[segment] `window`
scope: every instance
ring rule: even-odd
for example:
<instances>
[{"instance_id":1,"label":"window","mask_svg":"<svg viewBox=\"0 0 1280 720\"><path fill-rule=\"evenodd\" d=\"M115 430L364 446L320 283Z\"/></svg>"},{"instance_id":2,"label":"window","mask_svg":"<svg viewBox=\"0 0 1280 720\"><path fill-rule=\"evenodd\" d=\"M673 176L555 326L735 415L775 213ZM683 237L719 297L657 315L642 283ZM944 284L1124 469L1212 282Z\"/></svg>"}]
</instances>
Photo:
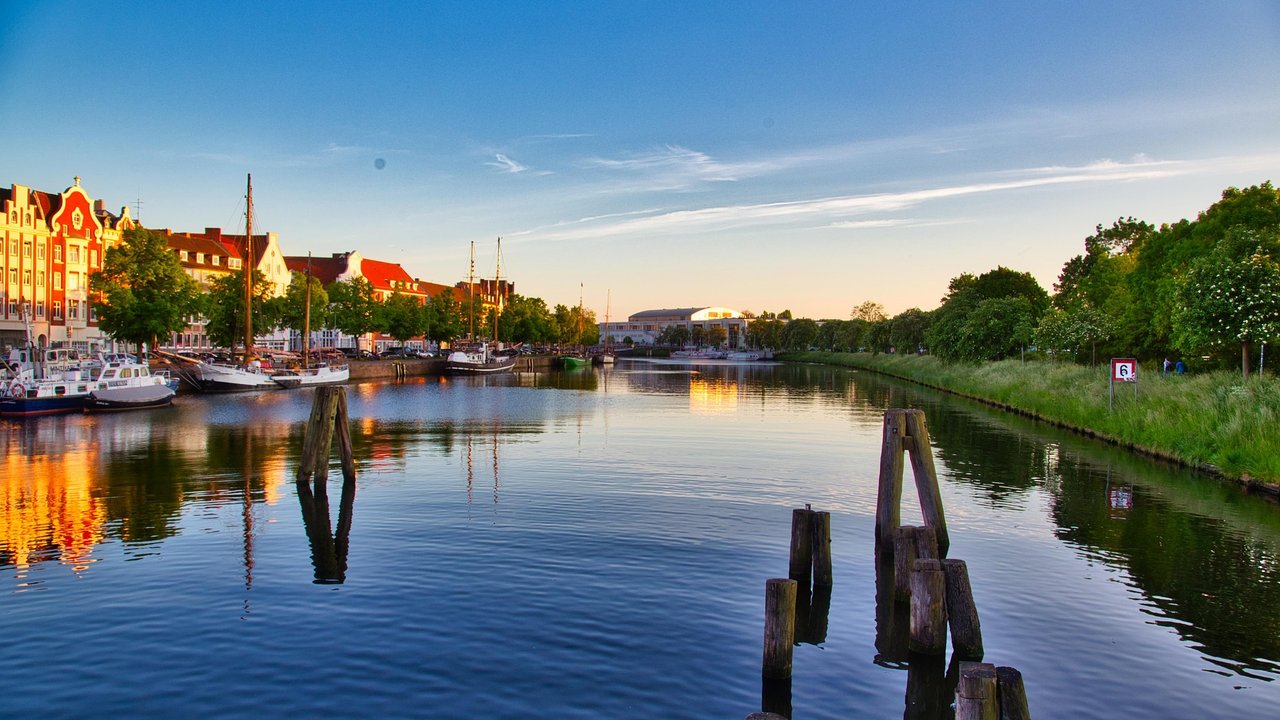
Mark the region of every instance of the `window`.
<instances>
[{"instance_id":1,"label":"window","mask_svg":"<svg viewBox=\"0 0 1280 720\"><path fill-rule=\"evenodd\" d=\"M67 289L72 291L80 289L80 274L75 272L71 272L67 274Z\"/></svg>"},{"instance_id":2,"label":"window","mask_svg":"<svg viewBox=\"0 0 1280 720\"><path fill-rule=\"evenodd\" d=\"M205 262L204 257L204 253L196 253L196 264L202 264Z\"/></svg>"},{"instance_id":3,"label":"window","mask_svg":"<svg viewBox=\"0 0 1280 720\"><path fill-rule=\"evenodd\" d=\"M53 275L53 285L55 290L62 290L62 272L55 272Z\"/></svg>"},{"instance_id":4,"label":"window","mask_svg":"<svg viewBox=\"0 0 1280 720\"><path fill-rule=\"evenodd\" d=\"M88 317L91 322L97 322L97 310L96 306L90 303L89 306Z\"/></svg>"},{"instance_id":5,"label":"window","mask_svg":"<svg viewBox=\"0 0 1280 720\"><path fill-rule=\"evenodd\" d=\"M62 262L62 245L54 245L54 262L58 263Z\"/></svg>"},{"instance_id":6,"label":"window","mask_svg":"<svg viewBox=\"0 0 1280 720\"><path fill-rule=\"evenodd\" d=\"M23 285L30 287L32 284L32 271L28 269L23 271Z\"/></svg>"},{"instance_id":7,"label":"window","mask_svg":"<svg viewBox=\"0 0 1280 720\"><path fill-rule=\"evenodd\" d=\"M17 307L17 301L10 298L8 305L8 314L11 316L15 316L18 314Z\"/></svg>"},{"instance_id":8,"label":"window","mask_svg":"<svg viewBox=\"0 0 1280 720\"><path fill-rule=\"evenodd\" d=\"M17 268L10 268L9 275L9 282L16 285L18 281L18 272Z\"/></svg>"},{"instance_id":9,"label":"window","mask_svg":"<svg viewBox=\"0 0 1280 720\"><path fill-rule=\"evenodd\" d=\"M9 244L9 254L16 257L18 253L18 240L14 239Z\"/></svg>"},{"instance_id":10,"label":"window","mask_svg":"<svg viewBox=\"0 0 1280 720\"><path fill-rule=\"evenodd\" d=\"M184 250L180 250L179 253L180 261L185 262L189 261L189 255L188 251Z\"/></svg>"},{"instance_id":11,"label":"window","mask_svg":"<svg viewBox=\"0 0 1280 720\"><path fill-rule=\"evenodd\" d=\"M36 275L35 279L36 287L41 287L41 288L45 286L45 276L43 273Z\"/></svg>"},{"instance_id":12,"label":"window","mask_svg":"<svg viewBox=\"0 0 1280 720\"><path fill-rule=\"evenodd\" d=\"M230 258L228 262L228 267L231 269L240 269L242 266L242 260L238 258Z\"/></svg>"},{"instance_id":13,"label":"window","mask_svg":"<svg viewBox=\"0 0 1280 720\"><path fill-rule=\"evenodd\" d=\"M60 301L53 301L53 319L58 320L63 319L62 302Z\"/></svg>"},{"instance_id":14,"label":"window","mask_svg":"<svg viewBox=\"0 0 1280 720\"><path fill-rule=\"evenodd\" d=\"M46 246L44 242L39 242L37 245L37 259L43 261L46 257Z\"/></svg>"},{"instance_id":15,"label":"window","mask_svg":"<svg viewBox=\"0 0 1280 720\"><path fill-rule=\"evenodd\" d=\"M90 267L98 267L98 252L95 250L90 250Z\"/></svg>"},{"instance_id":16,"label":"window","mask_svg":"<svg viewBox=\"0 0 1280 720\"><path fill-rule=\"evenodd\" d=\"M82 262L81 257L81 248L78 246L70 246L68 249L68 263L78 263Z\"/></svg>"},{"instance_id":17,"label":"window","mask_svg":"<svg viewBox=\"0 0 1280 720\"><path fill-rule=\"evenodd\" d=\"M23 256L27 258L32 258L32 244L29 240L23 244Z\"/></svg>"},{"instance_id":18,"label":"window","mask_svg":"<svg viewBox=\"0 0 1280 720\"><path fill-rule=\"evenodd\" d=\"M39 301L36 305L36 314L37 318L43 319L46 315L46 307L44 301Z\"/></svg>"},{"instance_id":19,"label":"window","mask_svg":"<svg viewBox=\"0 0 1280 720\"><path fill-rule=\"evenodd\" d=\"M76 320L80 319L80 310L81 302L78 300L68 300L68 320Z\"/></svg>"},{"instance_id":20,"label":"window","mask_svg":"<svg viewBox=\"0 0 1280 720\"><path fill-rule=\"evenodd\" d=\"M215 255L211 255L211 262L213 266L220 266L221 256Z\"/></svg>"}]
</instances>

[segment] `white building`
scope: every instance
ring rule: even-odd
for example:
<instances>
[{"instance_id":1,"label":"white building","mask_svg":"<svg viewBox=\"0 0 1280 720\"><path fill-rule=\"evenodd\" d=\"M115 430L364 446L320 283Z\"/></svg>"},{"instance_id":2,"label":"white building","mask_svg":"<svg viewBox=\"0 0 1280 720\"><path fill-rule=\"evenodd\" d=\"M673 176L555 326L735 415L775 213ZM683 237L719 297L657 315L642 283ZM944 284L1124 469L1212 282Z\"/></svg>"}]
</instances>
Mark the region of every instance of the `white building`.
<instances>
[{"instance_id":1,"label":"white building","mask_svg":"<svg viewBox=\"0 0 1280 720\"><path fill-rule=\"evenodd\" d=\"M631 315L625 322L599 323L602 341L607 337L610 345L622 345L628 342L635 345L655 345L659 335L669 326L679 325L691 330L696 327L707 329L720 326L725 332L725 339L721 347L733 349L744 347L749 318L743 317L742 313L730 307L699 307L647 310Z\"/></svg>"}]
</instances>

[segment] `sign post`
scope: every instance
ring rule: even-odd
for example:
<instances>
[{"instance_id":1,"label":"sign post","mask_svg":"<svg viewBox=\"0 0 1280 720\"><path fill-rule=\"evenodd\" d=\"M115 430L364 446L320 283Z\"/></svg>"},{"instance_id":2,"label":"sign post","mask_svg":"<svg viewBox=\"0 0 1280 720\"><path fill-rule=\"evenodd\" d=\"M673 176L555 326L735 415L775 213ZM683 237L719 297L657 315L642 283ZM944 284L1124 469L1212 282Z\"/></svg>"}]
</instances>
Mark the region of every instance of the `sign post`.
<instances>
[{"instance_id":1,"label":"sign post","mask_svg":"<svg viewBox=\"0 0 1280 720\"><path fill-rule=\"evenodd\" d=\"M1110 412L1113 406L1114 388L1116 382L1133 383L1135 401L1137 397L1138 369L1138 360L1131 358L1113 358L1110 363L1109 400L1108 407Z\"/></svg>"}]
</instances>

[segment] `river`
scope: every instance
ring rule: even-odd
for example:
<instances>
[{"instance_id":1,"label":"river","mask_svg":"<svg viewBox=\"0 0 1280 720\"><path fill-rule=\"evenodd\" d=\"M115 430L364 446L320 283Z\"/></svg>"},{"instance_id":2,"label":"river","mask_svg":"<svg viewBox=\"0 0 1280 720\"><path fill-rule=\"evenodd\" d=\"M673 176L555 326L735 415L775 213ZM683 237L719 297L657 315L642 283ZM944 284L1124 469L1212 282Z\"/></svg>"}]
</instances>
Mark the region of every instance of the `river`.
<instances>
[{"instance_id":1,"label":"river","mask_svg":"<svg viewBox=\"0 0 1280 720\"><path fill-rule=\"evenodd\" d=\"M284 391L234 396L180 396L172 409L0 422L4 523L0 543L2 717L127 717L742 718L766 704L804 718L943 717L947 711L919 698L945 692L943 659L909 669L878 639L873 536L882 415L886 407L921 407L928 418L955 557L967 560L989 661L1021 669L1036 718L1270 718L1280 703L1280 507L1227 485L958 399L865 373L830 367L621 361L614 369L467 379L429 378L347 388L359 480L345 491L336 464L323 497L300 494L293 481L313 392ZM764 580L787 575L791 509L807 504L831 512L834 584L824 630L796 647L791 687L761 689ZM908 473L903 521L918 517Z\"/></svg>"}]
</instances>

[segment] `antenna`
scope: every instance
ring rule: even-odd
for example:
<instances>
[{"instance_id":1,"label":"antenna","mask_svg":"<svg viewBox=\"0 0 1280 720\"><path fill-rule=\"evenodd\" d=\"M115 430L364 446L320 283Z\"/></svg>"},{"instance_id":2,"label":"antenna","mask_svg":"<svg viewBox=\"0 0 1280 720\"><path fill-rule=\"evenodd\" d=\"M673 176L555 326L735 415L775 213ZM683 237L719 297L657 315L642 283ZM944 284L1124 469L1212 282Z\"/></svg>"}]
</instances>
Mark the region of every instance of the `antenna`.
<instances>
[{"instance_id":1,"label":"antenna","mask_svg":"<svg viewBox=\"0 0 1280 720\"><path fill-rule=\"evenodd\" d=\"M134 220L140 223L141 217L141 208L144 203L141 199L139 192L139 197L134 201L135 215Z\"/></svg>"}]
</instances>

